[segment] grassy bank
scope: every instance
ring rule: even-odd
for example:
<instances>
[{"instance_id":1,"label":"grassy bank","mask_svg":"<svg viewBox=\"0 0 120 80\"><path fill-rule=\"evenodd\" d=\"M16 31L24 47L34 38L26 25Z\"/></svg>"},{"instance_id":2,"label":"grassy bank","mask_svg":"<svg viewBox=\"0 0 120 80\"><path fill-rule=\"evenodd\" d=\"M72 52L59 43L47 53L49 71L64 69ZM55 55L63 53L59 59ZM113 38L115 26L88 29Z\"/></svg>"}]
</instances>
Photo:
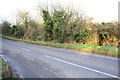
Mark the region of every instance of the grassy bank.
<instances>
[{"instance_id":1,"label":"grassy bank","mask_svg":"<svg viewBox=\"0 0 120 80\"><path fill-rule=\"evenodd\" d=\"M65 48L75 50L81 51L89 53L91 53L95 54L93 53L97 54L110 56L114 57L118 57L119 54L120 56L120 53L118 53L118 48L113 46L94 46L87 44L71 44L59 43L47 42L41 41L37 41L25 40L12 37L4 36L1 37L5 38L17 41L21 41L33 44L47 46L55 47L60 48Z\"/></svg>"},{"instance_id":2,"label":"grassy bank","mask_svg":"<svg viewBox=\"0 0 120 80\"><path fill-rule=\"evenodd\" d=\"M0 57L0 72L1 76L0 74L0 79L5 80L13 80L11 79L19 80L19 75L12 71L12 70L9 64Z\"/></svg>"}]
</instances>

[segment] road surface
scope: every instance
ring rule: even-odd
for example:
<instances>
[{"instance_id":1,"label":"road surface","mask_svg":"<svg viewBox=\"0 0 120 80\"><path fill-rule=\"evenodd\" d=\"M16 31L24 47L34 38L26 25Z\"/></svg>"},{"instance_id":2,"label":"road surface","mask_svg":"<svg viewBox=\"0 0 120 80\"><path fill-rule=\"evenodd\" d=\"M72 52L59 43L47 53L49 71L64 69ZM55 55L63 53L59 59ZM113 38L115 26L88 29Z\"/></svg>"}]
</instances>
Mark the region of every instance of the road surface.
<instances>
[{"instance_id":1,"label":"road surface","mask_svg":"<svg viewBox=\"0 0 120 80\"><path fill-rule=\"evenodd\" d=\"M80 52L67 49L54 48L52 47L42 46L31 44L30 44L23 42L14 41L2 38L0 38L1 41L2 39L2 51L1 55L3 55L8 61L13 68L16 69L19 74L24 78L118 78L118 60L119 59L110 57L102 56Z\"/></svg>"}]
</instances>

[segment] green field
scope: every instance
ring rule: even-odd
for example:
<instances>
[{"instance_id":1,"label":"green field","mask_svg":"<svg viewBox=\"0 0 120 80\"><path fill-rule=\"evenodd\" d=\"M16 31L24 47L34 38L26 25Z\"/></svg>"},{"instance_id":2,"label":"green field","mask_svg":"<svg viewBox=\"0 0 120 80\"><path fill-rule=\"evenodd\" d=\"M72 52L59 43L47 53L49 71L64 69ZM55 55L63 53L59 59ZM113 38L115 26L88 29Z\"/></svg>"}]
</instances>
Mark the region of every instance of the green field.
<instances>
[{"instance_id":1,"label":"green field","mask_svg":"<svg viewBox=\"0 0 120 80\"><path fill-rule=\"evenodd\" d=\"M1 37L5 38L17 41L21 41L33 44L47 46L55 47L60 48L65 48L69 49L76 50L84 52L96 54L105 55L109 56L118 57L120 54L118 51L118 48L114 46L95 46L87 44L73 44L59 43L47 42L41 41L37 41L27 40L15 38L13 37L3 36Z\"/></svg>"}]
</instances>

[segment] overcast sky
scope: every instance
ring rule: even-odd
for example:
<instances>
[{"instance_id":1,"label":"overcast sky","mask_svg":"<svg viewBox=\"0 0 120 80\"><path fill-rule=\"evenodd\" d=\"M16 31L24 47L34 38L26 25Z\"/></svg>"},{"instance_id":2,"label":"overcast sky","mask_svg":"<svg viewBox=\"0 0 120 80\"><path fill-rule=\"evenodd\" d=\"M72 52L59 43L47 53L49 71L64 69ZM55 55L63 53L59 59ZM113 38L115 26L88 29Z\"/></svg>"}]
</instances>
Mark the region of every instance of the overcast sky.
<instances>
[{"instance_id":1,"label":"overcast sky","mask_svg":"<svg viewBox=\"0 0 120 80\"><path fill-rule=\"evenodd\" d=\"M120 0L0 0L0 20L5 19L6 19L13 22L15 21L16 12L20 9L24 9L29 10L32 14L36 14L35 9L36 11L37 6L40 4L42 5L47 2L48 4L52 4L50 3L54 4L59 3L63 5L67 5L72 6L78 11L82 12L83 14L83 15L94 18L96 22L106 22L116 20L117 22L118 18L118 3Z\"/></svg>"}]
</instances>

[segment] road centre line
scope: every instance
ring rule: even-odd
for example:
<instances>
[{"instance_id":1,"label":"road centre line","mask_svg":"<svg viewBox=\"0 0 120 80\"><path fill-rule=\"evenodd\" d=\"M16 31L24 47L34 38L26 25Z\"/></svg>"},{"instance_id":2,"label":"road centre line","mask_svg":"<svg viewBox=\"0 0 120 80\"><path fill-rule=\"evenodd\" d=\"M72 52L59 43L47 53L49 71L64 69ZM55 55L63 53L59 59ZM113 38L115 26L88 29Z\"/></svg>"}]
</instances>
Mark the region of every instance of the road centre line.
<instances>
[{"instance_id":1,"label":"road centre line","mask_svg":"<svg viewBox=\"0 0 120 80\"><path fill-rule=\"evenodd\" d=\"M45 56L45 57L53 59L57 61L61 62L72 65L78 67L88 70L94 72L102 74L115 78L120 78L120 77L107 73L97 70L93 69L83 66L73 63L66 61L53 57L46 55Z\"/></svg>"}]
</instances>

